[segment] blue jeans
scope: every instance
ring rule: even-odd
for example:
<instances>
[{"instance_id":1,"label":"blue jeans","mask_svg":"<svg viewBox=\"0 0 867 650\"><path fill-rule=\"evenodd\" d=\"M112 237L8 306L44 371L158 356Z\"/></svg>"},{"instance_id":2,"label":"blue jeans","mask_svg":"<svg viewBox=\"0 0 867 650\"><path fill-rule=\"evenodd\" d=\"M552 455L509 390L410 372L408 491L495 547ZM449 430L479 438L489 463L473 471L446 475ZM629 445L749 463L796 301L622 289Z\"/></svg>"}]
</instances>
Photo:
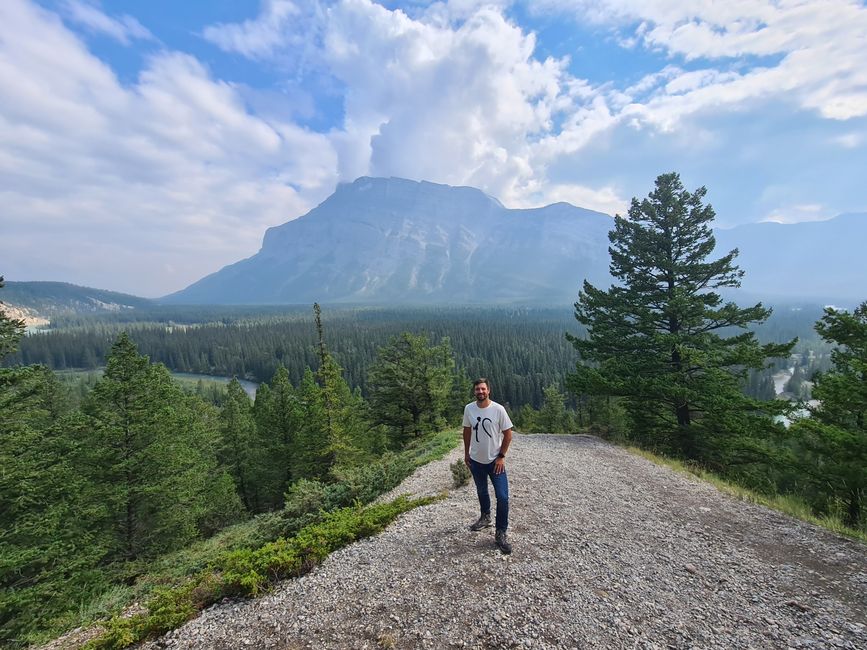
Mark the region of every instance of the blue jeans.
<instances>
[{"instance_id":1,"label":"blue jeans","mask_svg":"<svg viewBox=\"0 0 867 650\"><path fill-rule=\"evenodd\" d=\"M470 468L476 487L482 515L490 513L491 503L488 488L488 478L493 485L496 499L496 519L495 523L496 529L505 531L508 527L509 503L508 483L506 470L499 474L494 473L495 463L483 464L470 458Z\"/></svg>"}]
</instances>

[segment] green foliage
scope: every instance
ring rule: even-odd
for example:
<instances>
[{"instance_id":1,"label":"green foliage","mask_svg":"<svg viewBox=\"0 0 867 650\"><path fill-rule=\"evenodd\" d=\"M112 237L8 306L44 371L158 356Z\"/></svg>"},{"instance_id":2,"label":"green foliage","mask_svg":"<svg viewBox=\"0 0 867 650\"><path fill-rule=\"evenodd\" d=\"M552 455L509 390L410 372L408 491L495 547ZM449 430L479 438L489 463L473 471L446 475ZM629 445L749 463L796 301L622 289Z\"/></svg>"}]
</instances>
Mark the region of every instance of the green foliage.
<instances>
[{"instance_id":1,"label":"green foliage","mask_svg":"<svg viewBox=\"0 0 867 650\"><path fill-rule=\"evenodd\" d=\"M8 317L0 307L0 355L0 360L8 354L15 350L24 333L25 326L24 321ZM0 276L0 288L4 288L4 281L3 276ZM2 308L2 301L0 305Z\"/></svg>"},{"instance_id":2,"label":"green foliage","mask_svg":"<svg viewBox=\"0 0 867 650\"><path fill-rule=\"evenodd\" d=\"M107 559L129 561L177 548L236 519L241 510L231 478L217 463L215 451L218 439L217 411L197 398L185 395L174 383L165 367L153 364L139 354L129 337L121 335L112 349L104 374L82 406L82 416L72 426L75 436L83 442L77 461L83 475L92 486L94 502L102 504L104 511L95 521L101 542L107 549Z\"/></svg>"},{"instance_id":3,"label":"green foliage","mask_svg":"<svg viewBox=\"0 0 867 650\"><path fill-rule=\"evenodd\" d=\"M93 568L102 555L87 528L86 521L100 508L88 499L86 488L72 459L80 443L66 433L64 425L69 407L68 395L51 372L40 366L0 368L0 532L0 644L18 645L29 639L33 627L47 626L62 612L68 600L82 595L88 597L101 586L99 572ZM23 331L23 323L8 318L0 310L0 355L13 350Z\"/></svg>"},{"instance_id":4,"label":"green foliage","mask_svg":"<svg viewBox=\"0 0 867 650\"><path fill-rule=\"evenodd\" d=\"M33 629L48 626L66 609L70 600L92 597L105 583L97 566L104 552L87 523L101 512L100 504L93 500L74 460L81 443L66 433L63 393L52 374L42 367L0 369L0 503L4 504L0 512L0 644L27 640Z\"/></svg>"},{"instance_id":5,"label":"green foliage","mask_svg":"<svg viewBox=\"0 0 867 650\"><path fill-rule=\"evenodd\" d=\"M219 445L217 451L220 464L228 470L234 481L236 489L246 509L251 512L261 511L260 485L258 479L259 468L263 460L254 420L252 402L237 380L233 379L228 386L225 399L221 409Z\"/></svg>"},{"instance_id":6,"label":"green foliage","mask_svg":"<svg viewBox=\"0 0 867 650\"><path fill-rule=\"evenodd\" d=\"M586 282L575 305L575 318L589 329L587 338L568 336L583 360L570 380L570 387L576 394L621 396L631 421L630 435L641 444L717 464L756 454L749 439L773 430L769 415L781 410L776 402L758 402L742 393L748 369L762 367L768 358L786 356L795 343L760 345L753 332L743 331L748 325L766 320L771 312L760 304L745 309L724 301L716 290L739 286L742 273L734 263L736 249L715 260L709 260L716 244L710 227L715 211L703 202L706 191L703 187L692 193L685 191L677 173L658 176L655 189L643 202L633 198L627 219L617 215L610 238L611 272L617 283L605 292ZM719 331L742 330L724 338Z\"/></svg>"},{"instance_id":7,"label":"green foliage","mask_svg":"<svg viewBox=\"0 0 867 650\"><path fill-rule=\"evenodd\" d=\"M565 398L556 385L549 385L544 390L544 399L542 407L535 419L540 431L548 433L568 433L572 427L573 423L566 410L565 405Z\"/></svg>"},{"instance_id":8,"label":"green foliage","mask_svg":"<svg viewBox=\"0 0 867 650\"><path fill-rule=\"evenodd\" d=\"M446 421L450 404L453 400L455 364L449 339L444 339L437 345L431 345L427 336L406 332L393 338L379 350L376 360L370 369L370 401L373 420L387 427L392 448L400 448L413 438L442 427Z\"/></svg>"},{"instance_id":9,"label":"green foliage","mask_svg":"<svg viewBox=\"0 0 867 650\"><path fill-rule=\"evenodd\" d=\"M302 415L297 398L286 369L280 366L275 373L269 385L258 389L253 409L257 434L263 453L261 472L259 480L262 503L267 510L281 507L283 493L293 479L294 448L296 432L300 427Z\"/></svg>"},{"instance_id":10,"label":"green foliage","mask_svg":"<svg viewBox=\"0 0 867 650\"><path fill-rule=\"evenodd\" d=\"M391 454L381 461L372 461L372 465L383 464L381 468L355 475L352 485L304 479L297 481L287 490L284 507L281 511L260 515L249 521L228 528L213 537L176 552L160 557L149 565L149 573L138 578L132 593L128 593L127 602L145 602L151 594L170 585L181 587L198 584L219 568L225 556L237 552L239 558L249 558L251 552L280 538L292 538L304 528L322 522L331 510L349 507L357 508L364 498L372 499L397 484L417 467L442 457L454 448L459 439L456 431L445 431L419 439L398 455ZM109 626L115 636L128 639L129 630L141 622L141 617L132 621L118 616ZM116 588L110 588L105 597L100 596L89 609L99 612L105 611L107 599L115 603L113 614L123 609L116 604ZM218 594L211 600L195 600L198 608L221 597L224 582L219 581L220 588L212 592ZM246 583L253 587L258 579L254 576Z\"/></svg>"},{"instance_id":11,"label":"green foliage","mask_svg":"<svg viewBox=\"0 0 867 650\"><path fill-rule=\"evenodd\" d=\"M217 559L209 570L200 573L182 586L156 590L147 604L147 612L126 617L115 617L107 623L105 632L85 645L86 650L120 649L178 627L204 608L227 595L244 596L257 596L281 579L301 575L316 566L332 552L356 540L379 532L400 514L412 508L431 503L431 498L411 500L401 497L392 502L363 508L357 507L345 508L326 514L320 522L303 528L295 537L278 539L254 550L246 549L228 552Z\"/></svg>"},{"instance_id":12,"label":"green foliage","mask_svg":"<svg viewBox=\"0 0 867 650\"><path fill-rule=\"evenodd\" d=\"M455 488L459 488L467 484L471 476L471 474L463 459L460 459L449 465L452 476L453 485Z\"/></svg>"},{"instance_id":13,"label":"green foliage","mask_svg":"<svg viewBox=\"0 0 867 650\"><path fill-rule=\"evenodd\" d=\"M811 417L798 421L791 430L797 437L803 453L799 456L800 466L812 485L820 511L832 510L834 500L838 500L843 504L845 524L854 528L864 526L867 495L867 301L850 313L829 308L815 327L822 338L839 346L832 354L833 369L816 377L813 395L820 404L811 410Z\"/></svg>"},{"instance_id":14,"label":"green foliage","mask_svg":"<svg viewBox=\"0 0 867 650\"><path fill-rule=\"evenodd\" d=\"M19 352L7 356L8 365L41 363L55 370L75 368L96 369L101 366L117 334L125 329L143 354L179 373L183 372L244 378L259 382L269 382L279 366L285 366L294 385L301 381L306 368L319 367L315 333L306 307L278 306L187 306L156 306L97 315L53 318L51 332L30 334L21 341ZM528 403L538 410L543 401L543 387L552 383L562 387L565 377L574 367L574 349L563 336L564 329L582 335L571 311L564 307L442 307L332 308L328 314L329 351L342 367L347 384L369 397L368 374L378 349L401 332L426 332L433 342L448 336L458 365L466 378L484 375L496 379L496 400L516 409ZM795 336L818 342L812 325L822 312L822 306L798 305L792 307L778 306L766 323L753 325L760 341L786 341ZM472 398L467 382L456 391L455 418L459 418L464 404ZM204 399L212 399L206 381Z\"/></svg>"}]
</instances>

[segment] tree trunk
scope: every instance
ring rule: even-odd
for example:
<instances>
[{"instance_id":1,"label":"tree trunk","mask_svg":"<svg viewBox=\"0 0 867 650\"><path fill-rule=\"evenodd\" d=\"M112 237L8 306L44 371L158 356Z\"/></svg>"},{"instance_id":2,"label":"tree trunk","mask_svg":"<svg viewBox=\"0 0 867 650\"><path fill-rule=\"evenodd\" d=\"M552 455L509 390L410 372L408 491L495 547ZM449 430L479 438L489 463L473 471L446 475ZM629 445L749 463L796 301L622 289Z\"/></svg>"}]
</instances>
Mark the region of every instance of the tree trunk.
<instances>
[{"instance_id":1,"label":"tree trunk","mask_svg":"<svg viewBox=\"0 0 867 650\"><path fill-rule=\"evenodd\" d=\"M850 491L848 502L848 507L846 517L846 526L857 529L861 521L862 499L862 490L857 487L852 487Z\"/></svg>"}]
</instances>

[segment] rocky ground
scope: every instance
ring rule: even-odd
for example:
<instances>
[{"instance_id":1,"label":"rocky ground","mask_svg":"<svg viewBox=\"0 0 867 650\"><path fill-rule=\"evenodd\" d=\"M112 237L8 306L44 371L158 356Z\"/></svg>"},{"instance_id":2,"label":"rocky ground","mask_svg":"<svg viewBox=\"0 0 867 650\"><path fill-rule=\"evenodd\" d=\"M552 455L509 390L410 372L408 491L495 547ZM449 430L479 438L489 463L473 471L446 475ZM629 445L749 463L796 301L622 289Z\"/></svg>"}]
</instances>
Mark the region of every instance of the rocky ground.
<instances>
[{"instance_id":1,"label":"rocky ground","mask_svg":"<svg viewBox=\"0 0 867 650\"><path fill-rule=\"evenodd\" d=\"M452 489L448 466L461 452L420 469L393 493L433 494L450 489L447 499L404 514L383 533L334 553L324 564L303 578L284 582L272 593L257 600L220 603L179 629L143 647L158 648L636 648L867 648L867 547L758 506L740 502L693 478L681 476L594 438L579 436L516 435L507 462L511 492L511 556L503 556L494 548L492 528L475 534L466 527L478 514L473 485Z\"/></svg>"}]
</instances>

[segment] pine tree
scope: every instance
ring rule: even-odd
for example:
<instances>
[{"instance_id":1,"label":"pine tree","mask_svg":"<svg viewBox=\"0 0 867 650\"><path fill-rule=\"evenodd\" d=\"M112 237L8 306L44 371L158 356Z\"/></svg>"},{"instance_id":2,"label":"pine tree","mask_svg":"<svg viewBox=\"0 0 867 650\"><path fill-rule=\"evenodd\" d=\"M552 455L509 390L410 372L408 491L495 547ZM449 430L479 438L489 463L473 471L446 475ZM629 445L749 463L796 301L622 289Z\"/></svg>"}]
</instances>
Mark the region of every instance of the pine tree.
<instances>
[{"instance_id":1,"label":"pine tree","mask_svg":"<svg viewBox=\"0 0 867 650\"><path fill-rule=\"evenodd\" d=\"M415 335L404 331L380 348L376 360L369 371L370 404L375 422L385 425L389 430L393 447L400 447L412 438L444 425L452 396L453 376L455 364L449 340L445 338L437 345L431 346L427 335Z\"/></svg>"},{"instance_id":2,"label":"pine tree","mask_svg":"<svg viewBox=\"0 0 867 650\"><path fill-rule=\"evenodd\" d=\"M722 454L732 461L752 456L751 432L767 430L768 414L779 409L773 402L759 402L744 395L741 389L749 368L762 368L767 358L787 355L794 343L761 346L749 330L723 338L721 330L739 328L764 321L771 312L760 304L744 309L731 302L724 303L717 289L738 287L743 273L735 264L736 249L714 260L709 259L716 245L710 225L714 218L713 207L702 203L707 190L685 191L677 173L658 176L654 190L643 202L633 198L627 217L616 216L614 230L609 233L611 262L610 271L617 282L606 292L585 281L575 306L575 318L588 328L587 339L569 336L583 363L569 380L573 392L624 397L631 421L632 437L645 444L708 462L721 462Z\"/></svg>"},{"instance_id":3,"label":"pine tree","mask_svg":"<svg viewBox=\"0 0 867 650\"><path fill-rule=\"evenodd\" d=\"M91 534L90 523L101 511L100 503L91 498L74 460L81 443L68 433L64 391L50 371L38 366L0 370L0 502L3 506L0 510L0 646L14 638L24 639L30 630L47 627L59 613L66 610L71 599L84 600L106 584L97 567L105 552ZM6 382L13 373L14 381Z\"/></svg>"},{"instance_id":4,"label":"pine tree","mask_svg":"<svg viewBox=\"0 0 867 650\"><path fill-rule=\"evenodd\" d=\"M2 301L0 301L0 361L5 356L15 350L24 333L25 327L24 321L7 316L2 307ZM0 288L4 288L4 278L0 275Z\"/></svg>"},{"instance_id":5,"label":"pine tree","mask_svg":"<svg viewBox=\"0 0 867 650\"><path fill-rule=\"evenodd\" d=\"M250 399L237 378L233 378L229 383L221 410L221 438L218 457L222 465L227 468L235 482L237 491L247 510L251 512L257 512L261 509L258 478L258 470L261 463L261 449L256 438L256 428Z\"/></svg>"},{"instance_id":6,"label":"pine tree","mask_svg":"<svg viewBox=\"0 0 867 650\"><path fill-rule=\"evenodd\" d=\"M542 407L538 413L536 422L542 432L553 433L565 433L567 430L567 415L565 407L565 398L556 385L551 384L543 390L544 398Z\"/></svg>"},{"instance_id":7,"label":"pine tree","mask_svg":"<svg viewBox=\"0 0 867 650\"><path fill-rule=\"evenodd\" d=\"M82 472L96 488L100 503L104 504L106 512L101 526L112 559L133 560L178 547L232 519L240 509L231 478L217 466L216 451L218 440L216 412L197 397L184 395L163 366L150 364L148 358L138 354L135 345L125 333L117 339L108 358L105 373L82 405L83 418L76 433L88 444L80 461Z\"/></svg>"},{"instance_id":8,"label":"pine tree","mask_svg":"<svg viewBox=\"0 0 867 650\"><path fill-rule=\"evenodd\" d=\"M817 488L842 502L846 524L854 528L863 527L865 520L864 511L867 499L867 302L863 302L853 313L828 308L815 328L822 338L839 346L832 352L833 369L816 377L812 395L820 404L812 409L811 417L800 420L793 426L792 432L799 437L808 453L803 464L804 469Z\"/></svg>"},{"instance_id":9,"label":"pine tree","mask_svg":"<svg viewBox=\"0 0 867 650\"><path fill-rule=\"evenodd\" d=\"M290 381L288 371L284 366L279 366L275 372L269 385L259 387L254 405L254 411L257 429L257 437L265 454L260 470L260 480L262 500L266 510L282 507L284 493L288 487L298 476L298 463L296 446L298 431L303 425L303 415L296 392Z\"/></svg>"},{"instance_id":10,"label":"pine tree","mask_svg":"<svg viewBox=\"0 0 867 650\"><path fill-rule=\"evenodd\" d=\"M90 499L74 460L79 441L67 434L66 422L70 400L52 372L39 366L0 368L0 526L0 645L26 640L30 631L47 626L74 599L85 599L104 584L96 567L105 551L94 542L88 524L101 506ZM0 309L0 356L13 352L23 333L24 322L7 317Z\"/></svg>"}]
</instances>

